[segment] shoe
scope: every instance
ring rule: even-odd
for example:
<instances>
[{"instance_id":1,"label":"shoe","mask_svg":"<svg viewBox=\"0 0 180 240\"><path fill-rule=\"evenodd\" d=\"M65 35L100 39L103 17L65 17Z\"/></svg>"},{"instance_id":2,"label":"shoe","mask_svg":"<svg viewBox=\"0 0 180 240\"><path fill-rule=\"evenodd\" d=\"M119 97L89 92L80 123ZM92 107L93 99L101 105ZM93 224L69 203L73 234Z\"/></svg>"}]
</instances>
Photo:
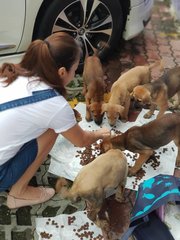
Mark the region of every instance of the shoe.
<instances>
[{"instance_id":1,"label":"shoe","mask_svg":"<svg viewBox=\"0 0 180 240\"><path fill-rule=\"evenodd\" d=\"M47 201L53 197L55 193L55 190L52 188L38 187L38 188L41 192L41 194L39 198L37 199L29 199L17 198L9 194L8 193L7 201L7 205L9 209L14 209L26 206L29 206L42 203Z\"/></svg>"}]
</instances>

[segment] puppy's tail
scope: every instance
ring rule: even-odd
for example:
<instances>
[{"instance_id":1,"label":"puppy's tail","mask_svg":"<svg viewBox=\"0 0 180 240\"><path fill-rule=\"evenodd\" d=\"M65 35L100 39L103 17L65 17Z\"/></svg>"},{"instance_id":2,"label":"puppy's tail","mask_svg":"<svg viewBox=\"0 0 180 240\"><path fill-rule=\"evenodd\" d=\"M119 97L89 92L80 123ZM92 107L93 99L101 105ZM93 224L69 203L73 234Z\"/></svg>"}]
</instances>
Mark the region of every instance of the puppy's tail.
<instances>
[{"instance_id":1,"label":"puppy's tail","mask_svg":"<svg viewBox=\"0 0 180 240\"><path fill-rule=\"evenodd\" d=\"M69 182L64 178L63 179L62 177L58 179L56 183L55 190L56 188L56 193L59 193L63 198L71 200L72 202L76 202L82 199L78 196L79 195L75 193L70 186Z\"/></svg>"},{"instance_id":2,"label":"puppy's tail","mask_svg":"<svg viewBox=\"0 0 180 240\"><path fill-rule=\"evenodd\" d=\"M162 59L160 60L159 60L149 65L149 69L151 70L153 68L157 66L159 66L161 71L165 70L164 69L164 64Z\"/></svg>"}]
</instances>

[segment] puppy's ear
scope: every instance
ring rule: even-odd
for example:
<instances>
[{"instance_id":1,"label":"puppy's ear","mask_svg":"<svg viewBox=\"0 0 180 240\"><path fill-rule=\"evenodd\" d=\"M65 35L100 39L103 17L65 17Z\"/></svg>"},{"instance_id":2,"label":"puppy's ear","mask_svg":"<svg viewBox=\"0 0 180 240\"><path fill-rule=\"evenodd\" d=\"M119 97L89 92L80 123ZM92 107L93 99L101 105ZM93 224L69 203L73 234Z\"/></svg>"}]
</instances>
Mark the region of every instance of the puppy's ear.
<instances>
[{"instance_id":1,"label":"puppy's ear","mask_svg":"<svg viewBox=\"0 0 180 240\"><path fill-rule=\"evenodd\" d=\"M102 113L107 112L108 103L107 105L107 103L103 103L102 105L101 114L104 114Z\"/></svg>"},{"instance_id":2,"label":"puppy's ear","mask_svg":"<svg viewBox=\"0 0 180 240\"><path fill-rule=\"evenodd\" d=\"M60 193L62 189L62 188L67 187L69 186L68 182L65 178L61 177L59 178L58 179L55 186L56 193Z\"/></svg>"},{"instance_id":3,"label":"puppy's ear","mask_svg":"<svg viewBox=\"0 0 180 240\"><path fill-rule=\"evenodd\" d=\"M133 90L130 94L130 98L133 99L134 99L134 92Z\"/></svg>"}]
</instances>

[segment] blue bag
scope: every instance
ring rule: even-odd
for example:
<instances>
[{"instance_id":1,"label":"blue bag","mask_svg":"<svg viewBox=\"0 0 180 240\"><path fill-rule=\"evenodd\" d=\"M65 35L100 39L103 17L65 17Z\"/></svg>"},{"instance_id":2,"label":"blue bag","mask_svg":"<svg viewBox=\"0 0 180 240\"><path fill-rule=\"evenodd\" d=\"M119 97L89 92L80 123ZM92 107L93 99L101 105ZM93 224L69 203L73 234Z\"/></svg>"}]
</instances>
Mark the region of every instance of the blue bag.
<instances>
[{"instance_id":1,"label":"blue bag","mask_svg":"<svg viewBox=\"0 0 180 240\"><path fill-rule=\"evenodd\" d=\"M132 234L138 240L174 240L174 239L170 232L168 228L160 219L155 212L158 208L170 201L177 203L175 204L180 204L180 178L175 177L170 175L166 175L160 174L141 183L138 190L134 207L132 213L129 229L126 231L120 239L123 240L127 240Z\"/></svg>"}]
</instances>

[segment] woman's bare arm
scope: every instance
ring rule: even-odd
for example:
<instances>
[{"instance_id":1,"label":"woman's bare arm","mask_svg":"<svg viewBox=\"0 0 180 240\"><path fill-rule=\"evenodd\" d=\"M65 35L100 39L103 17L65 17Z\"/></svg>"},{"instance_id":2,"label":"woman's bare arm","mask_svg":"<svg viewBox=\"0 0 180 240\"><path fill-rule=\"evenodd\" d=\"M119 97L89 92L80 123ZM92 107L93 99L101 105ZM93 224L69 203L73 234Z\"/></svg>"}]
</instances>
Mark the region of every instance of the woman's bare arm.
<instances>
[{"instance_id":1,"label":"woman's bare arm","mask_svg":"<svg viewBox=\"0 0 180 240\"><path fill-rule=\"evenodd\" d=\"M84 147L89 145L95 142L99 139L103 139L106 137L110 136L110 130L109 130L105 128L100 128L99 130L93 131L88 131L84 130L77 124L68 130L60 134L68 140L73 144L78 147Z\"/></svg>"}]
</instances>

